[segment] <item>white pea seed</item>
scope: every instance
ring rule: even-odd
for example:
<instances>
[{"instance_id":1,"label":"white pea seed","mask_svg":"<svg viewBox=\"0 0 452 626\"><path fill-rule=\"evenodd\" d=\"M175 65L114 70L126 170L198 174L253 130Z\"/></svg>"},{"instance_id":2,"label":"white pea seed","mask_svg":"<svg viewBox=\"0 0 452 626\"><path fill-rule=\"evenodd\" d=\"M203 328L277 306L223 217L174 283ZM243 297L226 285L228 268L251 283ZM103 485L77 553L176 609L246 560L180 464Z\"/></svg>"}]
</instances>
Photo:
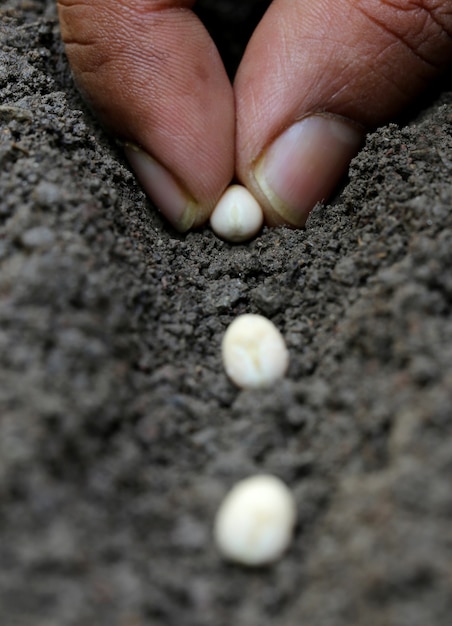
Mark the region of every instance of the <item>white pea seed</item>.
<instances>
[{"instance_id":1,"label":"white pea seed","mask_svg":"<svg viewBox=\"0 0 452 626\"><path fill-rule=\"evenodd\" d=\"M271 321L262 316L254 314L245 314L236 318L226 331L222 343L222 350L223 364L229 378L239 387L247 389L254 389L271 386L274 382L285 375L289 360L289 354L282 335Z\"/></svg>"},{"instance_id":2,"label":"white pea seed","mask_svg":"<svg viewBox=\"0 0 452 626\"><path fill-rule=\"evenodd\" d=\"M249 240L257 234L263 225L263 213L261 207L252 195L245 187L238 185L232 185L226 190L216 206L210 218L211 227L216 235L228 241L237 243Z\"/></svg>"},{"instance_id":3,"label":"white pea seed","mask_svg":"<svg viewBox=\"0 0 452 626\"><path fill-rule=\"evenodd\" d=\"M224 499L217 513L214 526L214 537L221 554L227 559L249 566L258 566L267 564L279 558L287 548L291 540L296 520L296 507L294 499L289 489L279 478L269 475L259 475L241 481L234 486Z\"/></svg>"}]
</instances>

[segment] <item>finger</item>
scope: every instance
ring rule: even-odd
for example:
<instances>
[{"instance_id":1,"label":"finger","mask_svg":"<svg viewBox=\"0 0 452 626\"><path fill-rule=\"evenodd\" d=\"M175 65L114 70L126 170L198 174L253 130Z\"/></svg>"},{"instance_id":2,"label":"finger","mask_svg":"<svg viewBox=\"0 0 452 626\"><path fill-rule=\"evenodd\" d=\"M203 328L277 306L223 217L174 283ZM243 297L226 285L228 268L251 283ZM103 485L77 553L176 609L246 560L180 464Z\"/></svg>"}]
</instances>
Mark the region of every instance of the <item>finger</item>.
<instances>
[{"instance_id":1,"label":"finger","mask_svg":"<svg viewBox=\"0 0 452 626\"><path fill-rule=\"evenodd\" d=\"M332 0L274 0L251 39L237 74L234 87L237 111L237 175L262 203L269 223L302 226L311 208L332 192L359 148L363 130L376 125L396 114L452 59L452 2L433 0L346 0L339 2Z\"/></svg>"},{"instance_id":2,"label":"finger","mask_svg":"<svg viewBox=\"0 0 452 626\"><path fill-rule=\"evenodd\" d=\"M90 0L59 0L58 6L62 34L77 84L101 119L126 144L126 153L146 192L170 222L181 231L196 226L207 219L222 192L233 176L234 162L234 107L232 89L215 46L201 23L190 10L195 0Z\"/></svg>"}]
</instances>

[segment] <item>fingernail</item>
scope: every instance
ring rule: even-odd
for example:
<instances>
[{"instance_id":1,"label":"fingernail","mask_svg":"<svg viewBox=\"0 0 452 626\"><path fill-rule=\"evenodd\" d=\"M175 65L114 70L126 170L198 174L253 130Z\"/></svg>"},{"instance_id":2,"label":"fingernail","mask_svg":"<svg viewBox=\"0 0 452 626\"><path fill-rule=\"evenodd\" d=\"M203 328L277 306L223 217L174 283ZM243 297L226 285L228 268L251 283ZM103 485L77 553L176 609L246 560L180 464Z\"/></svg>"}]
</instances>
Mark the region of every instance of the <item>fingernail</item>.
<instances>
[{"instance_id":1,"label":"fingernail","mask_svg":"<svg viewBox=\"0 0 452 626\"><path fill-rule=\"evenodd\" d=\"M287 223L298 227L304 224L310 211L316 203L325 199L330 195L346 171L351 160L359 149L363 136L358 129L339 117L319 114L307 117L291 126L278 137L263 154L256 166L254 172L255 181L271 207L273 215L271 217L276 225Z\"/></svg>"},{"instance_id":2,"label":"fingernail","mask_svg":"<svg viewBox=\"0 0 452 626\"><path fill-rule=\"evenodd\" d=\"M150 155L131 143L127 143L124 147L125 154L138 179L143 187L145 192L164 216L177 230L184 232L190 229L195 223L199 207L195 200L185 191L181 187L170 172Z\"/></svg>"}]
</instances>

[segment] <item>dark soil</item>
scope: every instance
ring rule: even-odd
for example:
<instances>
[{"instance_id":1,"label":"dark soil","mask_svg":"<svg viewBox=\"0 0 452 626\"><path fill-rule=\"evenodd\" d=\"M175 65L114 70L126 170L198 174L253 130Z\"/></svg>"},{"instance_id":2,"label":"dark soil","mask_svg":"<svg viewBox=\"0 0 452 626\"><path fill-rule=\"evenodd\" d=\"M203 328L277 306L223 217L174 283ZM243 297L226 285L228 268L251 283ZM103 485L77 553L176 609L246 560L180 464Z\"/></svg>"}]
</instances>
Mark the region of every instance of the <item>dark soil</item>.
<instances>
[{"instance_id":1,"label":"dark soil","mask_svg":"<svg viewBox=\"0 0 452 626\"><path fill-rule=\"evenodd\" d=\"M350 169L349 182L334 203L316 207L305 231L267 230L249 245L232 246L217 239L208 229L181 237L167 227L145 197L112 139L105 135L77 95L60 41L53 0L3 0L0 15L0 620L2 626L416 626L450 626L452 610L452 89L432 93L407 122L387 125L371 135ZM300 518L294 542L284 559L269 568L251 571L222 562L211 539L212 520L223 496L234 482L256 472L272 472L284 479L295 493ZM220 358L220 341L228 323L243 312L258 312L272 319L284 333L292 356L287 380L266 392L238 392L225 377Z\"/></svg>"}]
</instances>

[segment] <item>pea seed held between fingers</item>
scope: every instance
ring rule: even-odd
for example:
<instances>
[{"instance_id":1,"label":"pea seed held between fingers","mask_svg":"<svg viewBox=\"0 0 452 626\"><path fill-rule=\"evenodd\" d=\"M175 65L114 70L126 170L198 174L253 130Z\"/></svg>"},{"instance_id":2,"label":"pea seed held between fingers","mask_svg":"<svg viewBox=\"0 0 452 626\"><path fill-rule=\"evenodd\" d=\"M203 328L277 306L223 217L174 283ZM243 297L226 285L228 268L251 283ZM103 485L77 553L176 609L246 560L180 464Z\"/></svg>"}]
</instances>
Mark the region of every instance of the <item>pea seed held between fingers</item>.
<instances>
[{"instance_id":1,"label":"pea seed held between fingers","mask_svg":"<svg viewBox=\"0 0 452 626\"><path fill-rule=\"evenodd\" d=\"M252 195L245 187L238 185L232 185L224 192L212 214L210 220L211 227L215 234L224 240L237 243L245 241L250 239L256 235L262 227L263 223L263 213L259 204Z\"/></svg>"},{"instance_id":2,"label":"pea seed held between fingers","mask_svg":"<svg viewBox=\"0 0 452 626\"><path fill-rule=\"evenodd\" d=\"M270 386L285 375L289 361L289 354L282 335L271 321L262 316L254 314L244 314L234 320L225 333L222 344L222 352L223 364L230 379L239 387L247 389L253 389Z\"/></svg>"}]
</instances>

